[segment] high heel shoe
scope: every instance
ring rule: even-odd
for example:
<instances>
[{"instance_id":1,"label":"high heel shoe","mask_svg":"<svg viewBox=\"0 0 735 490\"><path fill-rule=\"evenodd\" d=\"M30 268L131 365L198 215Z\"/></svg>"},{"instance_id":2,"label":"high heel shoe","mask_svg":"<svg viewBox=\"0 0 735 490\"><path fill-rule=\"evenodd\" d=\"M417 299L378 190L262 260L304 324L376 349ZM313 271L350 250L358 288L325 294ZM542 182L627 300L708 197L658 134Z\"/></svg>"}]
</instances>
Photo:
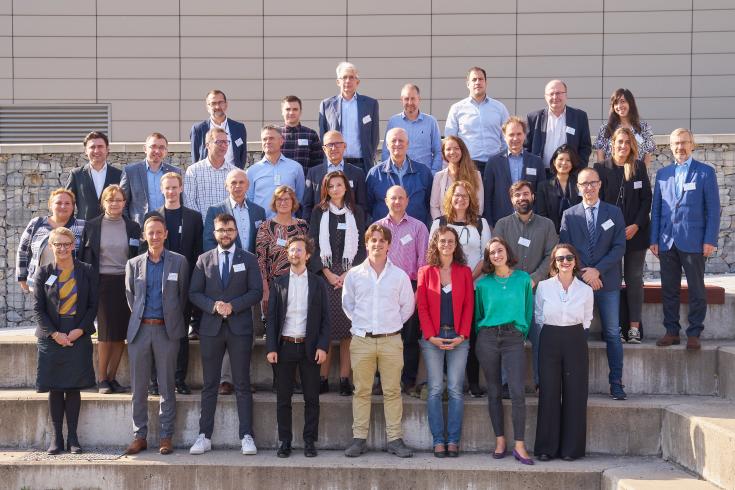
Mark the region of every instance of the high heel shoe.
<instances>
[{"instance_id":1,"label":"high heel shoe","mask_svg":"<svg viewBox=\"0 0 735 490\"><path fill-rule=\"evenodd\" d=\"M518 453L514 448L513 453L513 455L517 461L518 460L521 463L525 465L534 465L534 463L533 459L529 458L525 458Z\"/></svg>"}]
</instances>

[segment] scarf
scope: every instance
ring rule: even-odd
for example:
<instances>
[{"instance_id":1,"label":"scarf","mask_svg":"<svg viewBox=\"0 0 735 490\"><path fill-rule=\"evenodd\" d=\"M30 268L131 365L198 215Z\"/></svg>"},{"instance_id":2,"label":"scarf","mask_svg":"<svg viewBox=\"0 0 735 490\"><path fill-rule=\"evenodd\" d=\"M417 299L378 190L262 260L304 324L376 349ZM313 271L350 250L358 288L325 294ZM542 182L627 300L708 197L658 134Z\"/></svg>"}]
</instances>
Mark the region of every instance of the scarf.
<instances>
[{"instance_id":1,"label":"scarf","mask_svg":"<svg viewBox=\"0 0 735 490\"><path fill-rule=\"evenodd\" d=\"M329 214L342 215L346 216L345 242L342 260L344 271L348 270L351 266L358 249L358 232L353 214L346 205L341 209L337 208L331 201L329 204L329 211L322 214L320 225L319 239L320 257L323 263L328 268L332 268L332 252L329 237Z\"/></svg>"}]
</instances>

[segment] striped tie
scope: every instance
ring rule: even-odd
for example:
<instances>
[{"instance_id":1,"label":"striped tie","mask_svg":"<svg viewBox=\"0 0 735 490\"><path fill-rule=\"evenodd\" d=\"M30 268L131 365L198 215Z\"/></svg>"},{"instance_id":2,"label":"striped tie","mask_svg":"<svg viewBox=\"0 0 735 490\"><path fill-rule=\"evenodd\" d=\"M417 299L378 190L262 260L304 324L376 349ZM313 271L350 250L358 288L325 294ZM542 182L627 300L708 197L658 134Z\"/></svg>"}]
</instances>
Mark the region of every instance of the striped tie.
<instances>
[{"instance_id":1,"label":"striped tie","mask_svg":"<svg viewBox=\"0 0 735 490\"><path fill-rule=\"evenodd\" d=\"M587 226L589 238L588 247L588 252L590 257L594 256L593 255L593 250L596 243L595 211L595 207L587 207Z\"/></svg>"}]
</instances>

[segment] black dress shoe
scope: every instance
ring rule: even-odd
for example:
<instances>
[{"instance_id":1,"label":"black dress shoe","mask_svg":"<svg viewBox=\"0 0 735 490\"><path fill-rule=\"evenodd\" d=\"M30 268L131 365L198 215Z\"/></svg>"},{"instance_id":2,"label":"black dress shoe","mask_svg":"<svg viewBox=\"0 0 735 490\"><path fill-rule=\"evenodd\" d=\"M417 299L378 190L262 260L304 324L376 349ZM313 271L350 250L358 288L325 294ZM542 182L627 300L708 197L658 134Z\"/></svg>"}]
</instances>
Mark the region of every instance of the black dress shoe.
<instances>
[{"instance_id":1,"label":"black dress shoe","mask_svg":"<svg viewBox=\"0 0 735 490\"><path fill-rule=\"evenodd\" d=\"M156 383L155 385L151 384L148 388L148 394L152 396L159 396L160 394L158 385Z\"/></svg>"},{"instance_id":2,"label":"black dress shoe","mask_svg":"<svg viewBox=\"0 0 735 490\"><path fill-rule=\"evenodd\" d=\"M536 457L537 460L542 461L544 462L549 461L552 459L548 454L542 454L544 453L540 454Z\"/></svg>"},{"instance_id":3,"label":"black dress shoe","mask_svg":"<svg viewBox=\"0 0 735 490\"><path fill-rule=\"evenodd\" d=\"M63 437L56 437L47 450L47 454L52 455L57 455L64 451L64 442Z\"/></svg>"},{"instance_id":4,"label":"black dress shoe","mask_svg":"<svg viewBox=\"0 0 735 490\"><path fill-rule=\"evenodd\" d=\"M349 378L340 378L340 382L339 395L342 396L351 396L353 395L353 391Z\"/></svg>"},{"instance_id":5,"label":"black dress shoe","mask_svg":"<svg viewBox=\"0 0 735 490\"><path fill-rule=\"evenodd\" d=\"M114 379L109 382L112 389L112 393L118 394L121 393L126 393L130 391L130 387L126 386L122 386L116 379Z\"/></svg>"},{"instance_id":6,"label":"black dress shoe","mask_svg":"<svg viewBox=\"0 0 735 490\"><path fill-rule=\"evenodd\" d=\"M320 381L320 386L319 393L322 394L329 392L329 389L328 378L321 378Z\"/></svg>"},{"instance_id":7,"label":"black dress shoe","mask_svg":"<svg viewBox=\"0 0 735 490\"><path fill-rule=\"evenodd\" d=\"M313 441L305 441L304 452L305 457L316 457L317 455L317 451L316 449Z\"/></svg>"},{"instance_id":8,"label":"black dress shoe","mask_svg":"<svg viewBox=\"0 0 735 490\"><path fill-rule=\"evenodd\" d=\"M570 462L575 460L577 459L571 456L564 456L563 455L562 460Z\"/></svg>"},{"instance_id":9,"label":"black dress shoe","mask_svg":"<svg viewBox=\"0 0 735 490\"><path fill-rule=\"evenodd\" d=\"M190 388L185 382L180 382L182 383L176 383L176 392L179 394L187 395L192 393L190 392L192 392Z\"/></svg>"},{"instance_id":10,"label":"black dress shoe","mask_svg":"<svg viewBox=\"0 0 735 490\"><path fill-rule=\"evenodd\" d=\"M279 446L278 450L277 451L277 456L280 458L286 458L290 456L292 450L291 443L292 442L288 442L282 441Z\"/></svg>"}]
</instances>

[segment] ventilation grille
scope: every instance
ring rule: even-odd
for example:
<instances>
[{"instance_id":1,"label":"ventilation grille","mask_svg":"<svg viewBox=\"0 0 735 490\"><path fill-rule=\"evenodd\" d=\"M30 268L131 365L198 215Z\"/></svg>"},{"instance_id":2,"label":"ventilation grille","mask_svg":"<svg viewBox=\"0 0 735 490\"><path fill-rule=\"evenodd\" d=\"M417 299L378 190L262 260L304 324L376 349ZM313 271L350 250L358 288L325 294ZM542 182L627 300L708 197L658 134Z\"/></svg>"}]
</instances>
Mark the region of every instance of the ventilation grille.
<instances>
[{"instance_id":1,"label":"ventilation grille","mask_svg":"<svg viewBox=\"0 0 735 490\"><path fill-rule=\"evenodd\" d=\"M110 104L83 104L25 105L17 104L15 105L0 105L0 144L80 142L91 131L100 131L110 136Z\"/></svg>"}]
</instances>

